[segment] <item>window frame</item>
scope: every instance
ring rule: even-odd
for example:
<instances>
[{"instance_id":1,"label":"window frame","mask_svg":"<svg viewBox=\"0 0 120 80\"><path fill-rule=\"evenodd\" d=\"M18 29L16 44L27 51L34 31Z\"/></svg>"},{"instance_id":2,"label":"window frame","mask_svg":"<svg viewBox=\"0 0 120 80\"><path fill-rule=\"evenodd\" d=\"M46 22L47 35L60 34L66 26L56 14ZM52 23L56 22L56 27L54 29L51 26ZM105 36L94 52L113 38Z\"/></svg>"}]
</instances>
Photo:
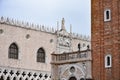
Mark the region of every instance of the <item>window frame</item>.
<instances>
[{"instance_id":1,"label":"window frame","mask_svg":"<svg viewBox=\"0 0 120 80\"><path fill-rule=\"evenodd\" d=\"M111 21L111 10L109 9L105 9L104 12L104 20L105 22L110 21ZM107 11L109 15L107 17ZM109 17L108 19L106 18Z\"/></svg>"},{"instance_id":2,"label":"window frame","mask_svg":"<svg viewBox=\"0 0 120 80\"><path fill-rule=\"evenodd\" d=\"M8 52L8 58L11 59L19 59L19 49L17 44L13 42L13 43L10 44Z\"/></svg>"},{"instance_id":3,"label":"window frame","mask_svg":"<svg viewBox=\"0 0 120 80\"><path fill-rule=\"evenodd\" d=\"M41 63L45 63L46 62L46 58L44 57L46 57L45 50L43 48L39 48L37 51L37 57L36 61ZM41 50L41 51L40 52L40 50Z\"/></svg>"},{"instance_id":4,"label":"window frame","mask_svg":"<svg viewBox=\"0 0 120 80\"><path fill-rule=\"evenodd\" d=\"M112 55L111 54L107 54L106 56L105 54L105 68L109 68L112 67ZM109 61L108 60L109 57ZM109 64L107 63L109 62Z\"/></svg>"}]
</instances>

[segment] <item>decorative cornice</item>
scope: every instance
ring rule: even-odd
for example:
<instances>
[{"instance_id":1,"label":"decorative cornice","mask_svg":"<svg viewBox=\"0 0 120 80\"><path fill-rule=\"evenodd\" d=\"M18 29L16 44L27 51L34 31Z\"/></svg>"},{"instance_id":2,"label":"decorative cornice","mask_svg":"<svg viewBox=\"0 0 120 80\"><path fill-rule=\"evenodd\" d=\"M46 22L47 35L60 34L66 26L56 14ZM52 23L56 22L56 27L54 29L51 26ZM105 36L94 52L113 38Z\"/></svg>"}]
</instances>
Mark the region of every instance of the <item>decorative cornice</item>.
<instances>
[{"instance_id":1,"label":"decorative cornice","mask_svg":"<svg viewBox=\"0 0 120 80\"><path fill-rule=\"evenodd\" d=\"M20 21L13 19L7 17L7 18L2 16L0 19L0 23L14 26L19 27L30 29L36 30L49 33L55 33L57 30L52 27L53 28L46 27L43 25L35 24L26 22Z\"/></svg>"},{"instance_id":2,"label":"decorative cornice","mask_svg":"<svg viewBox=\"0 0 120 80\"><path fill-rule=\"evenodd\" d=\"M81 34L73 33L71 34L73 39L78 39L82 40L91 41L91 40L90 36L83 35Z\"/></svg>"},{"instance_id":3,"label":"decorative cornice","mask_svg":"<svg viewBox=\"0 0 120 80\"><path fill-rule=\"evenodd\" d=\"M24 28L29 29L40 31L53 34L57 34L55 33L59 30L57 30L52 27L46 27L43 25L35 24L26 22L20 21L10 18L6 17L8 18L2 16L0 19L0 23L3 24L12 25L12 26ZM91 41L90 37L88 36L83 35L74 33L70 33L72 38L74 39L78 39L82 40Z\"/></svg>"}]
</instances>

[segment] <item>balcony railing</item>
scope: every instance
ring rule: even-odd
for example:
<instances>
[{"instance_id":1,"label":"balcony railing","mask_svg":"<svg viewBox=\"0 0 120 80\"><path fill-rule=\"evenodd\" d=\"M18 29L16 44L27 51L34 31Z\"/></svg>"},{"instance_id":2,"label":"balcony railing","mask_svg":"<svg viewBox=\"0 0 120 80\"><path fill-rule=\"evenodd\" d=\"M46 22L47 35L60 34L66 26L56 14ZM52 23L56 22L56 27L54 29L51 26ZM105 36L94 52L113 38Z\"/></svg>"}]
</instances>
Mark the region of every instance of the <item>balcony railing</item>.
<instances>
[{"instance_id":1,"label":"balcony railing","mask_svg":"<svg viewBox=\"0 0 120 80\"><path fill-rule=\"evenodd\" d=\"M86 60L91 60L91 51L90 50L86 50L84 51L80 51L68 53L58 54L53 53L52 56L52 62L50 63L57 64L63 64L68 62L68 63L72 62L76 62Z\"/></svg>"}]
</instances>

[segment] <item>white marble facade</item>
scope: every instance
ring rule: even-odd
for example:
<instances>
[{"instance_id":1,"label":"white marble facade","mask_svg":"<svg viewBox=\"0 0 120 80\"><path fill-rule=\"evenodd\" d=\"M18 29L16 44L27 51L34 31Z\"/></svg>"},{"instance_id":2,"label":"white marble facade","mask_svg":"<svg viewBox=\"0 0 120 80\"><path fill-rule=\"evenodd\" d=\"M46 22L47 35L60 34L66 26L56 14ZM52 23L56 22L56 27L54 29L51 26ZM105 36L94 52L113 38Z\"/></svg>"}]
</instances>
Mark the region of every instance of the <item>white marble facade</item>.
<instances>
[{"instance_id":1,"label":"white marble facade","mask_svg":"<svg viewBox=\"0 0 120 80\"><path fill-rule=\"evenodd\" d=\"M67 32L67 31L65 28L65 21L63 18L61 23L61 27L60 31L59 28L56 29L52 28L48 28L43 25L36 25L31 23L25 22L20 21L8 18L2 17L0 19L0 78L6 80L9 76L10 80L14 79L15 76L16 80L49 80L51 77L51 54L54 52L58 54L62 53L67 52L77 51L78 49L77 45L80 43L81 45L81 50L87 49L87 45L91 45L89 37L77 34L71 32ZM18 55L18 59L9 59L8 56L8 50L11 43L16 43L18 47L19 50ZM36 62L37 52L39 48L43 48L45 52L45 61L44 63ZM17 76L16 72L19 72L19 75ZM22 75L23 71L25 74L25 76ZM42 76L40 79L39 75L42 74ZM28 75L30 72L31 76L29 77ZM35 74L38 76L34 77L34 75ZM11 76L11 70L13 74ZM47 78L45 78L45 75L47 75ZM58 25L56 26L59 27ZM7 73L4 73L5 72Z\"/></svg>"}]
</instances>

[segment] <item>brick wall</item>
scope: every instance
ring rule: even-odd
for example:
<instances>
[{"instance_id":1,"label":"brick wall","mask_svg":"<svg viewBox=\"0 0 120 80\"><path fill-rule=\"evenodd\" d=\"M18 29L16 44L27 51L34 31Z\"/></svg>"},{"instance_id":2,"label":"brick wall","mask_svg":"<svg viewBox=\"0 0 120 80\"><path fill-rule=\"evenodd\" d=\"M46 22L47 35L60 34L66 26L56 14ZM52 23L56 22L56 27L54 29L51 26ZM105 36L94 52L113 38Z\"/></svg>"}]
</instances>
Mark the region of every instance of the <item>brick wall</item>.
<instances>
[{"instance_id":1,"label":"brick wall","mask_svg":"<svg viewBox=\"0 0 120 80\"><path fill-rule=\"evenodd\" d=\"M120 11L120 0L92 0L92 29L91 27L92 35L92 51L93 63L92 67L93 65L92 71L93 75L93 79L96 80L120 80L120 15L119 17ZM104 59L106 54L111 54L112 56L112 67L110 68L105 68L105 64ZM104 21L104 10L106 9L110 9L111 11L111 20L107 22Z\"/></svg>"}]
</instances>

